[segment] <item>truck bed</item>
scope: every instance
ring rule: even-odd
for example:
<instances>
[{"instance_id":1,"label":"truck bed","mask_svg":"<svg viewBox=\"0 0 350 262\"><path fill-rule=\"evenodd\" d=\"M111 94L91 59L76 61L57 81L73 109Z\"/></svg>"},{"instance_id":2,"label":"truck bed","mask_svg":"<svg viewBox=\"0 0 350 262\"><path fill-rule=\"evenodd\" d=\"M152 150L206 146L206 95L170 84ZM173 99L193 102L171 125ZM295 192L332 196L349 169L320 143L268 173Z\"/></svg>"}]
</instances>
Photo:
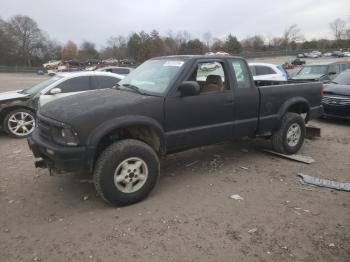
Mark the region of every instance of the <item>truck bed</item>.
<instances>
[{"instance_id":1,"label":"truck bed","mask_svg":"<svg viewBox=\"0 0 350 262\"><path fill-rule=\"evenodd\" d=\"M307 106L312 112L312 108L320 104L322 99L321 82L314 82L296 83L292 81L282 82L271 84L271 81L265 81L270 83L270 85L259 86L258 88L260 96L260 108L258 133L261 134L278 128L277 124L279 119L281 116L281 112L294 102L298 100L297 106L294 106L296 111L302 111L300 107ZM300 94L297 97L296 94Z\"/></svg>"}]
</instances>

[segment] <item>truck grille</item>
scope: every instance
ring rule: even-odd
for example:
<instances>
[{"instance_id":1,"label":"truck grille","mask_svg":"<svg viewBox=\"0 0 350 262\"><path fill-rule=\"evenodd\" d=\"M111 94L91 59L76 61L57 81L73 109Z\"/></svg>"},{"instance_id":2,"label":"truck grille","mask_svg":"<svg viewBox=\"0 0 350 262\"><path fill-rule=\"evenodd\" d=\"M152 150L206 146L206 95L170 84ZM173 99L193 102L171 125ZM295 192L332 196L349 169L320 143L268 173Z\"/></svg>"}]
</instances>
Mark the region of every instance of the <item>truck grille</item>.
<instances>
[{"instance_id":1,"label":"truck grille","mask_svg":"<svg viewBox=\"0 0 350 262\"><path fill-rule=\"evenodd\" d=\"M348 97L330 96L324 96L322 100L322 102L328 105L341 106L346 105L350 105L350 96L348 99Z\"/></svg>"}]
</instances>

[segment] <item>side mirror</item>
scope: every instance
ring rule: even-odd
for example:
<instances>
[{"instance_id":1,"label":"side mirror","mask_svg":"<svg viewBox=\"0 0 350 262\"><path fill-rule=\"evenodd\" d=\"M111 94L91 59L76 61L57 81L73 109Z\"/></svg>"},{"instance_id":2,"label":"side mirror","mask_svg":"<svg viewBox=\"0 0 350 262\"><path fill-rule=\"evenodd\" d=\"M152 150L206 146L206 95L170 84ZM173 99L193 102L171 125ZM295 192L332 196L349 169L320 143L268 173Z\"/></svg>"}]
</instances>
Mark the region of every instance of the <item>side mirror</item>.
<instances>
[{"instance_id":1,"label":"side mirror","mask_svg":"<svg viewBox=\"0 0 350 262\"><path fill-rule=\"evenodd\" d=\"M336 75L336 72L332 71L333 72L329 72L328 75Z\"/></svg>"},{"instance_id":2,"label":"side mirror","mask_svg":"<svg viewBox=\"0 0 350 262\"><path fill-rule=\"evenodd\" d=\"M178 89L183 96L191 96L198 95L200 92L200 88L199 84L195 81L185 81L183 82L182 82L178 88Z\"/></svg>"},{"instance_id":3,"label":"side mirror","mask_svg":"<svg viewBox=\"0 0 350 262\"><path fill-rule=\"evenodd\" d=\"M52 88L54 89L50 90L50 94L53 95L61 93L63 91L59 88Z\"/></svg>"}]
</instances>

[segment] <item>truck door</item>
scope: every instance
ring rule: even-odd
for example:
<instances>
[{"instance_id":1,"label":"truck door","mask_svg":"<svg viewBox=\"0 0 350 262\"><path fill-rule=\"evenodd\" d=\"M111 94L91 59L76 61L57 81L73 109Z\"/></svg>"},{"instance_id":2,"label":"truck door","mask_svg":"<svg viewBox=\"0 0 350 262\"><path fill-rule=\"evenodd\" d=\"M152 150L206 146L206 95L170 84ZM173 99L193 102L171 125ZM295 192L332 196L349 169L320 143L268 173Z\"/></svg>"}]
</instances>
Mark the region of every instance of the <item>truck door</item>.
<instances>
[{"instance_id":1,"label":"truck door","mask_svg":"<svg viewBox=\"0 0 350 262\"><path fill-rule=\"evenodd\" d=\"M217 142L232 136L233 122L233 96L228 65L224 61L210 59L196 62L183 80L186 81L196 81L200 86L200 94L192 96L183 96L176 89L166 98L165 105L165 127L167 135L167 148L171 151Z\"/></svg>"},{"instance_id":2,"label":"truck door","mask_svg":"<svg viewBox=\"0 0 350 262\"><path fill-rule=\"evenodd\" d=\"M246 63L243 59L229 59L230 63L231 70L234 83L233 94L234 105L233 106L234 121L233 134L235 136L248 136L253 135L257 129L259 112L259 104L260 102L259 91L253 82L251 74Z\"/></svg>"}]
</instances>

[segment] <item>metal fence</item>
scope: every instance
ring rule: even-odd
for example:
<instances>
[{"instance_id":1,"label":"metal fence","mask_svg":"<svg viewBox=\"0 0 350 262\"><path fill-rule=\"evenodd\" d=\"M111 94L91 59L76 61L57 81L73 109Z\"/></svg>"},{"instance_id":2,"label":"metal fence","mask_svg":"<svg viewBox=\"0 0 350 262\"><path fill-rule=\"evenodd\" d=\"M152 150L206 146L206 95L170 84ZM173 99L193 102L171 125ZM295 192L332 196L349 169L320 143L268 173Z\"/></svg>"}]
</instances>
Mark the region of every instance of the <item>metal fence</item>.
<instances>
[{"instance_id":1,"label":"metal fence","mask_svg":"<svg viewBox=\"0 0 350 262\"><path fill-rule=\"evenodd\" d=\"M240 56L246 58L251 58L270 57L293 56L295 56L298 54L303 53L308 53L314 50L312 49L307 49L305 50L286 50L272 51L250 52L244 51L240 53L234 55ZM0 66L0 73L37 73L39 69L40 70L44 71L46 74L46 70L41 67L34 67L12 66ZM327 52L331 52L334 50L332 49L321 49L323 50L319 50L324 53Z\"/></svg>"},{"instance_id":2,"label":"metal fence","mask_svg":"<svg viewBox=\"0 0 350 262\"><path fill-rule=\"evenodd\" d=\"M0 66L0 73L35 73L39 71L37 70L47 71L40 67L32 67L14 66Z\"/></svg>"}]
</instances>

